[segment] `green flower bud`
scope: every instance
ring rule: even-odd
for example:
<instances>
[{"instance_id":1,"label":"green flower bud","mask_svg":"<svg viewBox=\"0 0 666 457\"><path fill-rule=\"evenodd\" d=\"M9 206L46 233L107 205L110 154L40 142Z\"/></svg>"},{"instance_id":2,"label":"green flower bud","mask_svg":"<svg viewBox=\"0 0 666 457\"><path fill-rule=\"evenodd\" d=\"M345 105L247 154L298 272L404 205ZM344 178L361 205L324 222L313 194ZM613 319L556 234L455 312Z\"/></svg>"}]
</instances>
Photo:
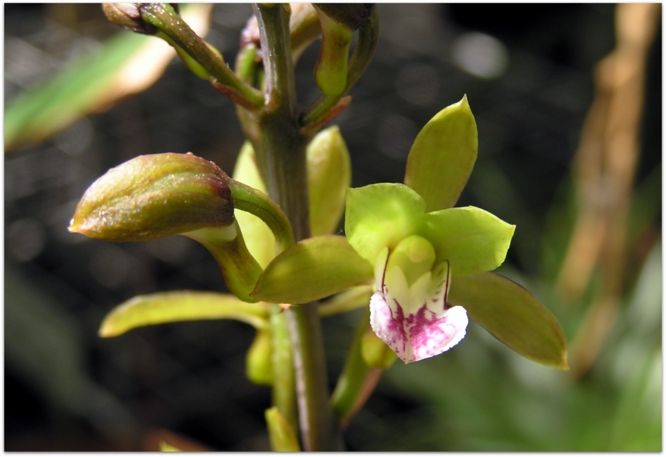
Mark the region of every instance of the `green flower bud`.
<instances>
[{"instance_id":1,"label":"green flower bud","mask_svg":"<svg viewBox=\"0 0 666 457\"><path fill-rule=\"evenodd\" d=\"M388 369L394 363L397 358L396 353L383 341L379 338L371 328L368 328L363 334L361 342L361 354L366 365L372 368L378 368L384 370Z\"/></svg>"},{"instance_id":2,"label":"green flower bud","mask_svg":"<svg viewBox=\"0 0 666 457\"><path fill-rule=\"evenodd\" d=\"M317 3L313 5L319 10L325 13L328 17L352 30L356 30L368 21L372 13L375 4L363 4L351 3L347 4L341 3L336 4L332 3Z\"/></svg>"},{"instance_id":3,"label":"green flower bud","mask_svg":"<svg viewBox=\"0 0 666 457\"><path fill-rule=\"evenodd\" d=\"M136 33L140 33L149 35L153 35L157 33L158 29L154 26L144 21L141 14L141 3L105 3L101 6L108 20L118 26Z\"/></svg>"},{"instance_id":4,"label":"green flower bud","mask_svg":"<svg viewBox=\"0 0 666 457\"><path fill-rule=\"evenodd\" d=\"M337 126L332 126L317 134L307 147L308 184L310 207L310 223L312 236L324 235L334 233L341 219L344 209L346 195L351 183L351 169L349 153L344 140Z\"/></svg>"},{"instance_id":5,"label":"green flower bud","mask_svg":"<svg viewBox=\"0 0 666 457\"><path fill-rule=\"evenodd\" d=\"M246 375L249 380L255 384L262 385L272 385L274 379L272 361L272 345L271 340L272 336L270 330L258 330L251 346L246 356Z\"/></svg>"},{"instance_id":6,"label":"green flower bud","mask_svg":"<svg viewBox=\"0 0 666 457\"><path fill-rule=\"evenodd\" d=\"M322 43L318 61L314 70L314 75L318 86L323 93L330 96L343 94L347 88L347 79L349 52L354 32L351 28L331 18L321 10L317 8L319 15L322 32Z\"/></svg>"},{"instance_id":7,"label":"green flower bud","mask_svg":"<svg viewBox=\"0 0 666 457\"><path fill-rule=\"evenodd\" d=\"M69 231L80 233L93 238L119 242L145 241L206 228L226 227L234 222L234 208L229 184L230 178L215 164L190 154L165 153L137 157L110 170L91 185L77 206L69 227Z\"/></svg>"}]
</instances>

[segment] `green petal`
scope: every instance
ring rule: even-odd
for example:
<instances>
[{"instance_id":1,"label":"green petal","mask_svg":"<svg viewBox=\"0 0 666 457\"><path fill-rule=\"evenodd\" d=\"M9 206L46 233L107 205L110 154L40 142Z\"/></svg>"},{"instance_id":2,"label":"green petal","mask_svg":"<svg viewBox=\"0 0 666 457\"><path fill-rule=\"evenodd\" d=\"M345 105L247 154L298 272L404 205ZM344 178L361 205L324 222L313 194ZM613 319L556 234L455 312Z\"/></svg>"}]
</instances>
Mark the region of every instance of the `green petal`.
<instances>
[{"instance_id":1,"label":"green petal","mask_svg":"<svg viewBox=\"0 0 666 457\"><path fill-rule=\"evenodd\" d=\"M465 95L461 101L442 110L425 125L418 135L413 144L408 157L404 183L422 196L426 205L426 212L430 212L453 207L466 184L476 161L478 144L476 123Z\"/></svg>"},{"instance_id":2,"label":"green petal","mask_svg":"<svg viewBox=\"0 0 666 457\"><path fill-rule=\"evenodd\" d=\"M159 293L134 297L113 309L106 317L102 323L99 332L100 337L115 337L135 328L151 325L182 321L222 319L235 319L249 324L259 329L267 328L269 315L267 306L257 303L246 303L231 295L208 292L180 291L176 292Z\"/></svg>"},{"instance_id":3,"label":"green petal","mask_svg":"<svg viewBox=\"0 0 666 457\"><path fill-rule=\"evenodd\" d=\"M346 289L371 282L374 276L372 265L357 254L344 237L330 235L306 239L296 244L276 257L266 269L260 278L251 296L264 302L299 304L311 302L334 294Z\"/></svg>"},{"instance_id":4,"label":"green petal","mask_svg":"<svg viewBox=\"0 0 666 457\"><path fill-rule=\"evenodd\" d=\"M338 127L332 126L317 134L307 147L307 158L310 224L312 236L317 236L331 234L336 230L344 210L346 194L351 182L351 169L348 149Z\"/></svg>"},{"instance_id":5,"label":"green petal","mask_svg":"<svg viewBox=\"0 0 666 457\"><path fill-rule=\"evenodd\" d=\"M471 318L480 324L494 336L519 354L538 363L563 369L568 369L567 356L567 345L564 333L554 316L525 289L519 285L501 276L491 273L483 273L475 275L453 278L448 297L449 304L463 306Z\"/></svg>"},{"instance_id":6,"label":"green petal","mask_svg":"<svg viewBox=\"0 0 666 457\"><path fill-rule=\"evenodd\" d=\"M392 249L405 237L413 234L419 220L424 214L424 203L422 198L414 191L403 184L381 183L354 189L350 189L347 196L346 209L345 232L350 243L362 257L373 263L383 248L388 247Z\"/></svg>"},{"instance_id":7,"label":"green petal","mask_svg":"<svg viewBox=\"0 0 666 457\"><path fill-rule=\"evenodd\" d=\"M507 223L490 213L475 207L471 207L453 208L439 211L425 215L422 220L417 233L430 241L435 248L438 261L449 260L452 275L464 275L493 270L502 264L506 256L516 226Z\"/></svg>"}]
</instances>

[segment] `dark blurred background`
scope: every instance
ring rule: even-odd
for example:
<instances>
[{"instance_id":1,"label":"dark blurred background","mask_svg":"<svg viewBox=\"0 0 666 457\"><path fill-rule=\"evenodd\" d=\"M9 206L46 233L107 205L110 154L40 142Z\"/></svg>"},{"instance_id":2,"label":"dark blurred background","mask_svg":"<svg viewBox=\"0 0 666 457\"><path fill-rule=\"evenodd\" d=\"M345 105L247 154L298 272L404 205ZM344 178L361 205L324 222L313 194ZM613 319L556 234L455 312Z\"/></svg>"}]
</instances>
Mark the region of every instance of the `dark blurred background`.
<instances>
[{"instance_id":1,"label":"dark blurred background","mask_svg":"<svg viewBox=\"0 0 666 457\"><path fill-rule=\"evenodd\" d=\"M213 450L268 450L263 414L270 405L270 389L249 383L244 374L245 355L254 330L235 321L188 322L137 329L112 340L97 337L98 324L113 307L137 294L184 289L226 291L221 273L207 251L187 238L175 237L139 244L111 244L68 233L67 224L84 189L109 168L140 154L191 151L231 171L243 140L232 104L174 58L161 79L143 93L122 100L104 112L85 117L46 140L7 151L4 160L5 244L5 451L154 450L157 438L171 432ZM524 283L559 318L569 340L579 337L595 298L597 273L578 298L568 303L554 292L568 241L576 221L573 163L585 120L595 95L594 67L616 47L615 4L379 4L381 39L373 62L353 90L354 102L337 120L351 153L354 187L382 181L401 182L410 145L422 125L442 108L467 96L479 126L479 155L474 173L458 204L479 206L518 226L503 273ZM467 338L450 353L408 366L397 363L385 374L373 396L344 433L349 450L564 451L661 450L661 18L656 36L649 48L635 182L644 221L627 249L631 260L608 336L585 369L564 373L521 359L472 323ZM39 86L85 54L97 51L104 40L120 31L106 21L98 4L5 4L4 104L26 89ZM233 63L240 32L252 11L247 4L216 4L207 39ZM324 320L331 387L341 368L360 311ZM296 67L302 105L317 97L312 72L319 46L312 46Z\"/></svg>"}]
</instances>

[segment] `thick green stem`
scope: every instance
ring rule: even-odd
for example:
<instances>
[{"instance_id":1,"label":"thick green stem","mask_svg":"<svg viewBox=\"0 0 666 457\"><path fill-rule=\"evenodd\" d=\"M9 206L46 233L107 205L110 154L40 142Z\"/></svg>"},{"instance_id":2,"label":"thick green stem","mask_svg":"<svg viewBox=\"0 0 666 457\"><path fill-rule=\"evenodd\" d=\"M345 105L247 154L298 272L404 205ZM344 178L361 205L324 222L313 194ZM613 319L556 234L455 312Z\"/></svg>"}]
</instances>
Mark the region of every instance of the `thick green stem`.
<instances>
[{"instance_id":1,"label":"thick green stem","mask_svg":"<svg viewBox=\"0 0 666 457\"><path fill-rule=\"evenodd\" d=\"M272 362L274 378L273 389L273 405L277 408L287 421L295 432L298 430L296 394L295 387L293 356L291 348L290 333L286 315L278 305L273 305L271 312L272 339L273 347Z\"/></svg>"},{"instance_id":2,"label":"thick green stem","mask_svg":"<svg viewBox=\"0 0 666 457\"><path fill-rule=\"evenodd\" d=\"M263 4L254 6L261 34L261 46L266 76L266 103L261 113L257 114L256 120L260 127L258 136L254 138L255 149L270 196L280 205L292 225L296 242L309 237L309 207L307 189L306 147L308 139L299 132L297 113L294 71L290 49L289 26L289 9L287 5ZM341 440L335 426L328 399L328 391L321 325L315 303L290 308L285 312L290 326L295 371L301 433L304 449L311 451L341 450Z\"/></svg>"},{"instance_id":3,"label":"thick green stem","mask_svg":"<svg viewBox=\"0 0 666 457\"><path fill-rule=\"evenodd\" d=\"M331 399L332 408L342 427L346 426L351 418L358 412L373 391L384 370L369 367L363 359L362 348L364 335L369 328L369 311L366 310L359 323L343 370L339 378Z\"/></svg>"}]
</instances>

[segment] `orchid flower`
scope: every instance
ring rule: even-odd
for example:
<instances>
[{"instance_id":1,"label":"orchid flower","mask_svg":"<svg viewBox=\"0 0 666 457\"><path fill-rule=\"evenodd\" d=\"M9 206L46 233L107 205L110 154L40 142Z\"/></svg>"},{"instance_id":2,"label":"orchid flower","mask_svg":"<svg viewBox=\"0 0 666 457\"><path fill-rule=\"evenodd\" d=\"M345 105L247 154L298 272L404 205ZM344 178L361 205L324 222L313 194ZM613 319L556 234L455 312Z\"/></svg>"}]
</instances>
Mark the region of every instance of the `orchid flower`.
<instances>
[{"instance_id":1,"label":"orchid flower","mask_svg":"<svg viewBox=\"0 0 666 457\"><path fill-rule=\"evenodd\" d=\"M406 184L378 184L350 190L347 201L346 232L349 242L361 256L375 266L374 292L370 301L370 322L373 330L406 364L440 354L459 343L465 335L468 319L466 310L461 306L451 306L447 299L453 276L472 274L495 269L504 261L515 227L478 208L450 208L457 199L471 172L477 153L477 134L476 125L467 101L465 97L461 102L444 109L427 124L416 138L408 159Z\"/></svg>"},{"instance_id":2,"label":"orchid flower","mask_svg":"<svg viewBox=\"0 0 666 457\"><path fill-rule=\"evenodd\" d=\"M446 352L460 342L465 335L469 317L522 356L542 364L567 369L565 336L555 317L525 289L511 280L490 272L504 262L515 228L488 212L475 207L454 207L472 172L477 155L477 128L467 98L438 112L419 132L409 152L404 183L381 183L348 190L345 211L345 237L326 235L301 241L274 258L267 266L251 296L266 302L301 304L329 297L352 288L373 284L369 294L370 322L373 333L407 364ZM304 276L309 280L294 287L294 281ZM355 305L356 295L351 289L350 299ZM391 365L381 362L381 369ZM367 366L376 366L365 359Z\"/></svg>"},{"instance_id":3,"label":"orchid flower","mask_svg":"<svg viewBox=\"0 0 666 457\"><path fill-rule=\"evenodd\" d=\"M455 275L465 275L492 270L504 261L515 227L502 221L491 214L475 207L453 208L425 213L425 201L413 190L403 184L378 184L350 190L347 202L346 231L349 243L364 258L374 265L374 293L370 301L370 321L373 330L406 364L440 354L457 344L464 336L468 321L466 310L461 306L450 306L447 301L448 292Z\"/></svg>"}]
</instances>

